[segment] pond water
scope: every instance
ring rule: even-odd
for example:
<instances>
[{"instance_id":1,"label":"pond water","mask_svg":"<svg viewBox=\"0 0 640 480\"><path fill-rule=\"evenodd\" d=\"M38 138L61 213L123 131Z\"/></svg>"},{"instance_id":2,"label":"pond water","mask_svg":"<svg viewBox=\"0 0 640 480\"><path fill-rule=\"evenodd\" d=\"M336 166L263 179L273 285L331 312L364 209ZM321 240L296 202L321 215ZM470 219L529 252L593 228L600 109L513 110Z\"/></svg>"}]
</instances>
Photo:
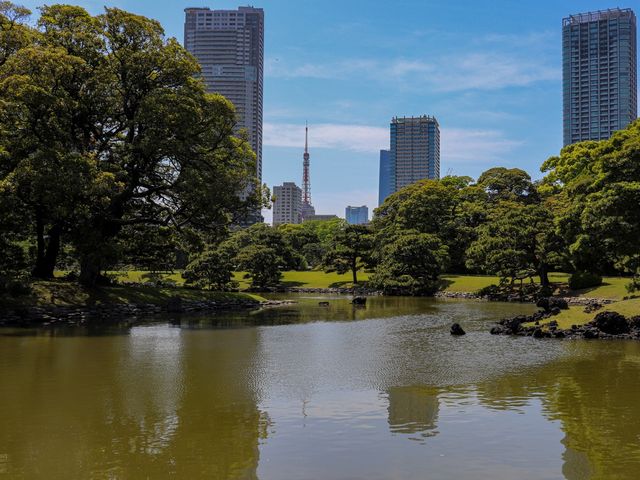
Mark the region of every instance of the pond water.
<instances>
[{"instance_id":1,"label":"pond water","mask_svg":"<svg viewBox=\"0 0 640 480\"><path fill-rule=\"evenodd\" d=\"M299 304L253 312L235 312L196 318L169 319L138 325L31 331L0 329L0 478L93 479L136 478L286 479L637 479L640 468L640 342L539 340L489 335L490 324L504 316L534 311L530 305L405 298L371 298L365 309L354 309L345 298L300 296ZM465 337L450 337L449 325L459 321L468 332ZM320 307L317 301L330 301L329 307Z\"/></svg>"}]
</instances>

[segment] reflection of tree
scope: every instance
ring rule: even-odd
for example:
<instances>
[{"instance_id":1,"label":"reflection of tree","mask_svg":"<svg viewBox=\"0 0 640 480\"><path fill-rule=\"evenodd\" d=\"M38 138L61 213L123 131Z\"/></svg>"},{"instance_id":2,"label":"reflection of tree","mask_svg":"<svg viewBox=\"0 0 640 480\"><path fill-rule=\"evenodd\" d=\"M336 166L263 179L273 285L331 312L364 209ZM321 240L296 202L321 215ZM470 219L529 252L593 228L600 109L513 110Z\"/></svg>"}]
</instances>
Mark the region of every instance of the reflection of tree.
<instances>
[{"instance_id":1,"label":"reflection of tree","mask_svg":"<svg viewBox=\"0 0 640 480\"><path fill-rule=\"evenodd\" d=\"M21 341L0 337L0 407L0 454L8 455L4 464L8 477L69 478L162 478L173 476L181 478L250 479L256 476L259 437L264 437L268 420L258 411L253 364L259 334L257 329L236 330L231 338L221 331L195 332L153 327L132 330L131 335L69 338L26 337Z\"/></svg>"},{"instance_id":2,"label":"reflection of tree","mask_svg":"<svg viewBox=\"0 0 640 480\"><path fill-rule=\"evenodd\" d=\"M604 478L632 478L640 462L640 449L637 444L640 433L640 389L638 383L640 368L640 347L637 343L575 342L566 346L572 350L566 358L514 375L504 375L478 387L480 400L493 408L517 408L526 403L526 399L537 395L543 402L545 415L551 419L560 421L565 435L562 442L565 447L563 473L567 479Z\"/></svg>"},{"instance_id":3,"label":"reflection of tree","mask_svg":"<svg viewBox=\"0 0 640 480\"><path fill-rule=\"evenodd\" d=\"M439 432L436 432L439 407L438 390L434 388L421 386L407 386L405 387L392 387L388 389L388 420L391 432L406 434L419 434L423 437L434 436Z\"/></svg>"}]
</instances>

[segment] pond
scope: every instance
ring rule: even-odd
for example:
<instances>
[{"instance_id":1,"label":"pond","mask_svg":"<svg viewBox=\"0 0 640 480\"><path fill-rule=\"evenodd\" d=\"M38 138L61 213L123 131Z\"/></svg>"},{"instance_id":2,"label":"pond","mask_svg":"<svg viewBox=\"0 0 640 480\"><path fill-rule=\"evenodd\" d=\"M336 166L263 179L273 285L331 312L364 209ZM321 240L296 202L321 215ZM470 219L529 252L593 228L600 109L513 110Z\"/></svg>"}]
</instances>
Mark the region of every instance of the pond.
<instances>
[{"instance_id":1,"label":"pond","mask_svg":"<svg viewBox=\"0 0 640 480\"><path fill-rule=\"evenodd\" d=\"M636 478L640 467L640 342L537 340L489 335L492 323L505 316L533 312L534 306L474 301L371 297L366 308L353 308L344 297L298 295L299 304L265 310L157 320L144 324L52 330L0 330L0 479L183 478L288 480L293 479L609 479ZM461 322L468 335L453 338L448 331L452 322Z\"/></svg>"}]
</instances>

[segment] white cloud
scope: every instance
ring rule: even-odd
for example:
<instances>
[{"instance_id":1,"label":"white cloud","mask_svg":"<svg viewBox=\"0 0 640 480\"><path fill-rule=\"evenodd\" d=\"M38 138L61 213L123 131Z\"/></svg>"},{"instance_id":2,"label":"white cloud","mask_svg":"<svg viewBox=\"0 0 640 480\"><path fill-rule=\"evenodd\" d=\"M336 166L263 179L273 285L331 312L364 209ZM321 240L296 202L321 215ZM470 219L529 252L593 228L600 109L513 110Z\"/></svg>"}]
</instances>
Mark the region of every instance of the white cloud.
<instances>
[{"instance_id":1,"label":"white cloud","mask_svg":"<svg viewBox=\"0 0 640 480\"><path fill-rule=\"evenodd\" d=\"M456 128L442 128L441 133L441 158L443 163L474 161L481 163L499 159L506 154L523 143L506 138L502 132L497 130L468 129ZM381 149L389 148L389 129L375 126L334 124L320 124L310 126L309 144L311 148L323 148L370 153L376 153ZM297 124L268 123L264 124L264 145L274 147L288 147L300 149L304 135L304 126Z\"/></svg>"},{"instance_id":2,"label":"white cloud","mask_svg":"<svg viewBox=\"0 0 640 480\"><path fill-rule=\"evenodd\" d=\"M491 49L483 48L478 51L464 54L454 53L438 57L418 58L398 58L386 60L355 58L333 62L306 62L298 65L290 64L284 57L267 59L266 72L269 77L290 79L295 78L311 78L328 80L359 79L377 82L391 82L404 88L424 89L426 85L435 91L446 92L473 90L495 90L510 87L521 87L544 81L554 81L561 78L561 69L554 64L555 58L545 55L533 54L529 48L517 48L537 43L543 43L549 34L544 33L538 34L533 33L520 40L520 45L508 35L494 35L485 37L476 42L498 46ZM510 46L508 53L500 48L505 44Z\"/></svg>"},{"instance_id":3,"label":"white cloud","mask_svg":"<svg viewBox=\"0 0 640 480\"><path fill-rule=\"evenodd\" d=\"M309 140L310 148L327 148L341 150L363 152L377 152L381 149L389 147L389 132L387 128L362 125L325 124L310 125ZM277 123L266 122L263 127L263 142L264 146L281 147L289 147L300 148L304 138L304 125L299 124Z\"/></svg>"},{"instance_id":4,"label":"white cloud","mask_svg":"<svg viewBox=\"0 0 640 480\"><path fill-rule=\"evenodd\" d=\"M441 161L445 164L452 163L473 161L479 163L486 163L501 159L503 156L522 144L522 142L505 138L502 132L494 130L486 130L460 129L453 128L449 129L443 129L441 133Z\"/></svg>"}]
</instances>

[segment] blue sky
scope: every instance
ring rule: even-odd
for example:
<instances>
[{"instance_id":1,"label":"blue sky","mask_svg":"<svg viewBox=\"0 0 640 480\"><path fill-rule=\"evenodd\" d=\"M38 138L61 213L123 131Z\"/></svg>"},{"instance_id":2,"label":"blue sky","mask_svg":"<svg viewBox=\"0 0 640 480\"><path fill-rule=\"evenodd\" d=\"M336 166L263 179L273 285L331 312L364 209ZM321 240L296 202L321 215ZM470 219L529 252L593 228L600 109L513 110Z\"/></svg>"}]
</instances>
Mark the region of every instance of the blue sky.
<instances>
[{"instance_id":1,"label":"blue sky","mask_svg":"<svg viewBox=\"0 0 640 480\"><path fill-rule=\"evenodd\" d=\"M521 167L535 178L540 177L539 166L549 156L557 154L562 144L561 19L568 14L615 7L630 7L639 13L640 0L630 0L623 4L591 0L491 1L469 0L446 1L418 0L371 1L350 0L256 0L253 5L265 9L264 180L270 187L288 180L301 184L305 119L310 127L312 198L317 212L343 215L346 204L377 206L378 150L389 146L389 123L392 116L435 115L441 126L441 174L477 176L491 166ZM183 41L183 8L190 6L208 6L212 8L234 8L245 3L223 0L175 1L142 0L84 1L67 0L98 14L105 3L158 19L169 34ZM34 8L43 2L22 1L27 7Z\"/></svg>"}]
</instances>

